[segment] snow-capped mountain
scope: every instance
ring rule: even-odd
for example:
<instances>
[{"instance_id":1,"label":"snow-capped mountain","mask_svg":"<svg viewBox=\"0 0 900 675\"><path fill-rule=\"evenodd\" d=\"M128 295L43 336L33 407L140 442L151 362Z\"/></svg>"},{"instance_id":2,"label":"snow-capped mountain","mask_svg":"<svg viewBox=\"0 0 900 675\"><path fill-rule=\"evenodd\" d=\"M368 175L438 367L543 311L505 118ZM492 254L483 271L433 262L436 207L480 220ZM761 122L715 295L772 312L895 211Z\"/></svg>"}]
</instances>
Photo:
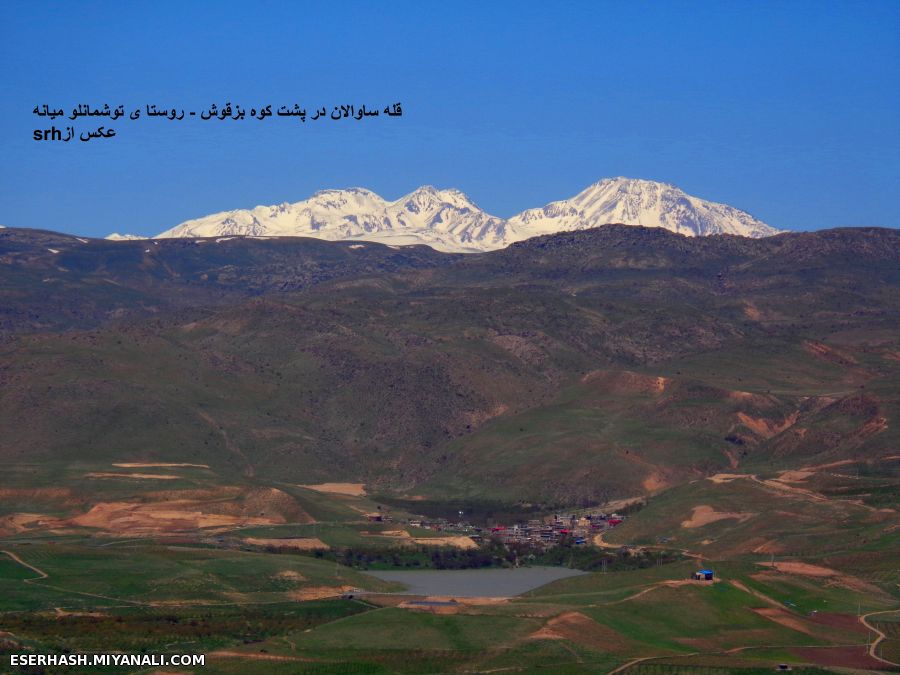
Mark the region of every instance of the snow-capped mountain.
<instances>
[{"instance_id":1,"label":"snow-capped mountain","mask_svg":"<svg viewBox=\"0 0 900 675\"><path fill-rule=\"evenodd\" d=\"M570 199L550 203L542 208L527 210L509 219L508 225L524 238L564 231L577 230L612 223L660 227L689 236L702 236L716 234L732 234L754 237L770 236L780 231L731 206L704 200L688 195L674 185L646 180L621 178L602 179Z\"/></svg>"},{"instance_id":2,"label":"snow-capped mountain","mask_svg":"<svg viewBox=\"0 0 900 675\"><path fill-rule=\"evenodd\" d=\"M367 189L321 190L305 201L274 206L259 206L251 210L228 211L185 222L161 234L157 238L228 236L238 235L257 236L306 236L332 240L365 240L397 245L426 244L443 251L474 251L501 248L511 243L505 221L485 213L464 194L454 189L440 190L425 185L392 203Z\"/></svg>"},{"instance_id":3,"label":"snow-capped mountain","mask_svg":"<svg viewBox=\"0 0 900 675\"><path fill-rule=\"evenodd\" d=\"M185 222L161 234L156 238L242 236L306 236L332 240L363 240L395 245L425 244L442 251L465 252L493 250L530 237L615 223L660 227L690 236L725 233L756 237L774 235L779 231L733 207L692 197L673 185L638 179L615 178L601 180L570 199L551 203L542 208L530 209L506 220L487 214L459 190L424 186L395 201L387 201L373 192L360 188L321 191L300 202L222 212Z\"/></svg>"},{"instance_id":4,"label":"snow-capped mountain","mask_svg":"<svg viewBox=\"0 0 900 675\"><path fill-rule=\"evenodd\" d=\"M147 237L143 237L138 235L130 234L120 234L115 232L105 237L105 239L115 241L121 241L138 240L147 239Z\"/></svg>"}]
</instances>

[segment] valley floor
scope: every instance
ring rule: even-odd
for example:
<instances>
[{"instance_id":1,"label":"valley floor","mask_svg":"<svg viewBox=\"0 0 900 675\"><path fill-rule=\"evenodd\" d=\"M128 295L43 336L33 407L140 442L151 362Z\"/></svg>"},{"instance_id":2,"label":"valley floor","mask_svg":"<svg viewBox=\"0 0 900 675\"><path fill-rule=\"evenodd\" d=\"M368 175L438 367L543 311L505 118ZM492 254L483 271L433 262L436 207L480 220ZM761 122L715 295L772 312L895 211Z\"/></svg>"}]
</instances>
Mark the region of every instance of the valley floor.
<instances>
[{"instance_id":1,"label":"valley floor","mask_svg":"<svg viewBox=\"0 0 900 675\"><path fill-rule=\"evenodd\" d=\"M32 488L32 514L20 510L2 517L9 531L0 542L0 648L1 652L206 653L205 673L256 672L262 663L272 673L754 673L786 664L798 672L889 672L900 667L900 603L896 514L888 507L873 508L790 485L797 475L765 477L737 473L715 476L660 493L596 544L619 556L682 548L681 561L621 571L598 571L565 578L512 597L463 598L445 594L413 595L396 581L381 579L327 557L329 548L396 545L397 540L444 542L439 533L409 527L367 522L365 515L380 507L358 486L281 486L192 487L192 500L167 490L167 509L154 508L153 491L131 497L128 506L65 505L66 497ZM145 468L203 481L208 468L182 466ZM704 566L715 571L714 581L693 581L690 576ZM295 543L311 541L327 548L321 556ZM842 520L822 530L834 508ZM758 516L775 512L794 516L782 519Z\"/></svg>"}]
</instances>

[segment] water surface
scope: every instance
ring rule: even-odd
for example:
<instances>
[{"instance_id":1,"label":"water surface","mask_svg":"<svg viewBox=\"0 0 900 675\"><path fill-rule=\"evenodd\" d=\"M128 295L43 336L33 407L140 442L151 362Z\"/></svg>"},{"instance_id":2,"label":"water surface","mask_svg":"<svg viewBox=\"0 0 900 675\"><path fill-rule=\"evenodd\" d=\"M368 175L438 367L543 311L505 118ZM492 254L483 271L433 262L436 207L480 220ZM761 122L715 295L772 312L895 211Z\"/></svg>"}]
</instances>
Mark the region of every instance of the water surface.
<instances>
[{"instance_id":1,"label":"water surface","mask_svg":"<svg viewBox=\"0 0 900 675\"><path fill-rule=\"evenodd\" d=\"M559 567L537 567L468 569L464 570L405 570L369 571L365 573L383 580L402 583L407 587L403 594L460 597L509 597L521 594L560 579L585 574L583 571Z\"/></svg>"}]
</instances>

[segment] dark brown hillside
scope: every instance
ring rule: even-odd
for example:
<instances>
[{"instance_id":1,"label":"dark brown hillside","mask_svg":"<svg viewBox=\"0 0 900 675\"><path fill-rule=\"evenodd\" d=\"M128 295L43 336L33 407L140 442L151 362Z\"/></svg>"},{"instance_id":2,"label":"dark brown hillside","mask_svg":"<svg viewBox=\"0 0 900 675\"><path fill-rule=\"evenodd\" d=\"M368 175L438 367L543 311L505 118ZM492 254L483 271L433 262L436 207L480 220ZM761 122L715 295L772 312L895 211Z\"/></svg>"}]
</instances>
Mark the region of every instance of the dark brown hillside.
<instances>
[{"instance_id":1,"label":"dark brown hillside","mask_svg":"<svg viewBox=\"0 0 900 675\"><path fill-rule=\"evenodd\" d=\"M591 500L651 491L692 478L744 466L762 470L895 452L897 443L900 291L898 234L889 230L852 230L784 235L764 240L721 237L690 239L659 230L612 226L537 239L486 255L446 256L426 249L348 248L346 244L299 240L235 240L218 243L171 242L158 254L143 254L148 242L74 244L53 278L65 279L66 315L43 299L33 309L25 300L42 296L28 282L53 267L37 249L49 242L7 243L5 273L8 322L35 310L31 331L92 323L90 330L38 333L9 340L0 353L0 460L52 463L135 461L197 462L234 475L297 482L351 480L410 494L534 500ZM621 375L665 384L629 389ZM127 292L140 300L116 312Z\"/></svg>"},{"instance_id":2,"label":"dark brown hillside","mask_svg":"<svg viewBox=\"0 0 900 675\"><path fill-rule=\"evenodd\" d=\"M0 318L0 338L15 333L90 327L125 317L136 318L183 307L221 306L265 293L300 290L328 280L394 273L409 269L437 267L450 264L456 256L438 253L426 247L408 247L401 250L377 244L354 245L303 238L258 239L241 237L227 238L121 241L91 240L49 232L9 228L0 230Z\"/></svg>"}]
</instances>

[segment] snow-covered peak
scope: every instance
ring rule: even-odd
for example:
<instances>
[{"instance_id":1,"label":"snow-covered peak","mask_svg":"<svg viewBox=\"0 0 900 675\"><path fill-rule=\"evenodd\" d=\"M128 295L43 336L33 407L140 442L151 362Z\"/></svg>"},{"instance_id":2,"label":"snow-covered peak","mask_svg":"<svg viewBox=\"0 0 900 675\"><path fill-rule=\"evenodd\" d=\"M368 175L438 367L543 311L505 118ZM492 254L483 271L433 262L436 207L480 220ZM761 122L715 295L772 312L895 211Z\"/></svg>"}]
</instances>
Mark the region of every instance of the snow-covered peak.
<instances>
[{"instance_id":1,"label":"snow-covered peak","mask_svg":"<svg viewBox=\"0 0 900 675\"><path fill-rule=\"evenodd\" d=\"M105 239L114 241L141 240L148 238L137 235L131 234L120 234L115 232L105 237Z\"/></svg>"},{"instance_id":2,"label":"snow-covered peak","mask_svg":"<svg viewBox=\"0 0 900 675\"><path fill-rule=\"evenodd\" d=\"M409 194L392 203L391 206L398 208L405 209L413 213L419 213L425 211L432 211L440 208L445 205L441 198L440 192L432 186L423 186Z\"/></svg>"},{"instance_id":3,"label":"snow-covered peak","mask_svg":"<svg viewBox=\"0 0 900 675\"><path fill-rule=\"evenodd\" d=\"M510 219L510 225L526 237L580 229L611 223L660 227L689 236L698 236L716 234L734 234L752 237L770 236L778 231L746 213L728 205L711 202L688 195L674 185L647 180L620 177L601 180L569 199L550 203L545 207L526 211Z\"/></svg>"},{"instance_id":4,"label":"snow-covered peak","mask_svg":"<svg viewBox=\"0 0 900 675\"><path fill-rule=\"evenodd\" d=\"M300 202L222 212L183 223L161 234L159 238L181 237L260 236L308 236L331 240L367 240L395 245L424 244L445 251L476 251L500 248L514 241L505 237L505 222L482 211L468 197L458 190L440 190L432 186L424 186L394 201L388 202L374 192L361 188L323 190Z\"/></svg>"},{"instance_id":5,"label":"snow-covered peak","mask_svg":"<svg viewBox=\"0 0 900 675\"><path fill-rule=\"evenodd\" d=\"M348 189L329 189L316 192L306 201L322 208L336 209L345 208L369 208L375 205L384 205L384 201L380 196L369 190L362 188L352 188Z\"/></svg>"},{"instance_id":6,"label":"snow-covered peak","mask_svg":"<svg viewBox=\"0 0 900 675\"><path fill-rule=\"evenodd\" d=\"M615 223L661 227L690 236L725 233L756 237L767 236L779 232L736 208L691 197L672 184L620 177L600 180L570 199L553 202L541 208L529 209L507 220L487 214L460 190L422 186L394 201L388 201L370 190L359 188L320 190L304 201L221 212L185 222L161 234L159 238L184 237L262 236L306 236L332 240L367 240L394 245L425 244L444 251L464 252L493 250L530 237Z\"/></svg>"}]
</instances>

